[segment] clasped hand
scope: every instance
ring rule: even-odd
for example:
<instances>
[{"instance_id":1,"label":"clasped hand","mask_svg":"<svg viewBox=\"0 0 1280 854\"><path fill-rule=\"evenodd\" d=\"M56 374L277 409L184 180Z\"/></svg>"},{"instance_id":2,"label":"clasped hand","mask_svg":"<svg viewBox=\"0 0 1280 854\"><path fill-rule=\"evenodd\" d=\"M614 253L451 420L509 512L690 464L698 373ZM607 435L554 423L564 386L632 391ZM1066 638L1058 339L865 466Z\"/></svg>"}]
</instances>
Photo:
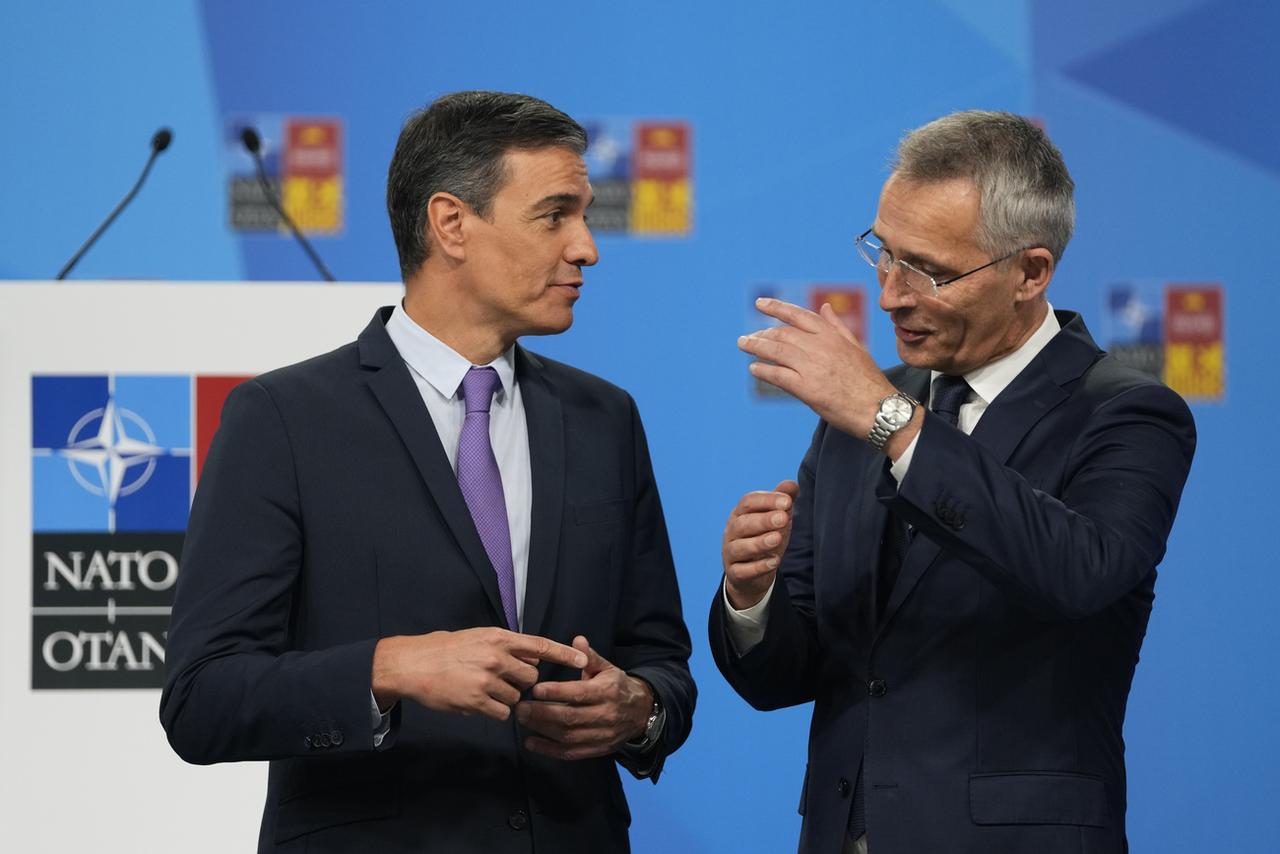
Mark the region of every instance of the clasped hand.
<instances>
[{"instance_id":1,"label":"clasped hand","mask_svg":"<svg viewBox=\"0 0 1280 854\"><path fill-rule=\"evenodd\" d=\"M383 638L374 650L372 682L375 701L385 710L403 697L433 710L465 714L481 714L505 722L515 709L521 724L532 733L525 742L528 749L560 758L575 759L605 755L642 733L654 700L647 683L630 676L600 656L583 636L577 636L570 647L539 636L521 634L494 627L481 627L450 632L442 631L421 635ZM545 661L583 671L577 681L538 683L538 663ZM520 700L526 690L532 699Z\"/></svg>"}]
</instances>

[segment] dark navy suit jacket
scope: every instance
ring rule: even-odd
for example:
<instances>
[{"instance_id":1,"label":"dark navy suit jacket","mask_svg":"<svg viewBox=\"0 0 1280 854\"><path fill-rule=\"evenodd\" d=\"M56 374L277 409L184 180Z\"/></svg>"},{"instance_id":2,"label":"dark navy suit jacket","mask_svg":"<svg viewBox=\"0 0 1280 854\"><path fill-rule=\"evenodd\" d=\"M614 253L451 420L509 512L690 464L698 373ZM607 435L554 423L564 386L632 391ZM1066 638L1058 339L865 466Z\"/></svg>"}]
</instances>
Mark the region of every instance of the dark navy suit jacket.
<instances>
[{"instance_id":1,"label":"dark navy suit jacket","mask_svg":"<svg viewBox=\"0 0 1280 854\"><path fill-rule=\"evenodd\" d=\"M242 384L230 395L193 504L170 630L161 718L176 751L190 762L271 760L259 851L624 852L630 818L613 758L567 762L527 753L515 722L432 712L410 701L397 704L388 741L374 750L370 692L372 653L379 637L504 624L495 577L419 390L383 327L391 309L382 309L353 345ZM667 713L655 769L689 734L696 691L686 664L690 651L662 512L639 415L629 395L598 378L518 348L516 368L528 424L534 497L523 630L565 643L584 633L603 656L653 685ZM578 672L543 665L543 679L577 679Z\"/></svg>"},{"instance_id":2,"label":"dark navy suit jacket","mask_svg":"<svg viewBox=\"0 0 1280 854\"><path fill-rule=\"evenodd\" d=\"M907 474L898 487L882 454L821 422L801 467L793 533L768 610L764 641L740 658L731 647L719 594L711 610L710 635L716 663L734 688L756 708L770 709L814 701L799 848L806 854L837 854L844 843L855 783L862 768L869 850L875 854L1120 852L1126 850L1123 722L1127 697L1153 600L1153 585L1195 447L1193 419L1181 398L1158 382L1118 365L1098 349L1077 314L1058 312L1062 330L991 404L970 437L928 412ZM878 552L890 507L916 529L883 615L875 614ZM916 399L927 400L929 372L899 366L888 377Z\"/></svg>"}]
</instances>

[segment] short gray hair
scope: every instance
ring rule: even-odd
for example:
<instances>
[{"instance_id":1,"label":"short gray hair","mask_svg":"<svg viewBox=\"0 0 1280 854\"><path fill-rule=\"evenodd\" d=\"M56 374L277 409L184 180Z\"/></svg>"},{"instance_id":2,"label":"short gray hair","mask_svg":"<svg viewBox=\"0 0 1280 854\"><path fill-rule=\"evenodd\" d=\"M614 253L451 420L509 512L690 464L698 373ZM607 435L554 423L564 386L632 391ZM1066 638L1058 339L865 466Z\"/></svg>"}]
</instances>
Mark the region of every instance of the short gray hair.
<instances>
[{"instance_id":1,"label":"short gray hair","mask_svg":"<svg viewBox=\"0 0 1280 854\"><path fill-rule=\"evenodd\" d=\"M924 184L954 179L970 179L981 193L977 243L996 258L1034 245L1047 248L1059 262L1073 232L1075 213L1073 196L1074 184L1059 150L1040 128L1024 118L1010 113L974 110L954 113L935 120L905 135L890 166L894 176Z\"/></svg>"}]
</instances>

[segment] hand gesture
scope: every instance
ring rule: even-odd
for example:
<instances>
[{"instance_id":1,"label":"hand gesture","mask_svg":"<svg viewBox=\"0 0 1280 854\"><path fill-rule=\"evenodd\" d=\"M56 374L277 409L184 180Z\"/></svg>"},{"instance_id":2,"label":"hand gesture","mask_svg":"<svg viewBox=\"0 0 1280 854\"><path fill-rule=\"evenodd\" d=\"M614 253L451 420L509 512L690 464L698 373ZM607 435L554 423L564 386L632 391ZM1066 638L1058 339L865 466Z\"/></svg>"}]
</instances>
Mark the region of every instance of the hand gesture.
<instances>
[{"instance_id":1,"label":"hand gesture","mask_svg":"<svg viewBox=\"0 0 1280 854\"><path fill-rule=\"evenodd\" d=\"M789 393L807 405L830 424L856 438L864 440L872 428L880 400L896 390L876 365L867 350L829 306L824 304L818 313L776 299L762 298L755 303L759 311L783 323L738 339L738 348L764 361L753 362L748 368L753 375Z\"/></svg>"},{"instance_id":2,"label":"hand gesture","mask_svg":"<svg viewBox=\"0 0 1280 854\"><path fill-rule=\"evenodd\" d=\"M724 570L726 594L734 608L742 610L758 603L773 584L777 569L790 537L795 499L800 487L795 481L784 480L772 491L754 491L746 494L731 513L725 529L722 544L722 561Z\"/></svg>"},{"instance_id":3,"label":"hand gesture","mask_svg":"<svg viewBox=\"0 0 1280 854\"><path fill-rule=\"evenodd\" d=\"M516 708L518 720L531 734L525 740L526 749L561 759L572 760L608 755L616 751L626 742L642 736L653 706L653 692L644 681L629 675L599 655L580 634L573 640L573 647L589 657L578 681L542 682L534 686L530 693L533 699L520 702Z\"/></svg>"},{"instance_id":4,"label":"hand gesture","mask_svg":"<svg viewBox=\"0 0 1280 854\"><path fill-rule=\"evenodd\" d=\"M433 710L486 715L500 721L508 719L522 692L535 684L538 678L537 663L547 661L574 668L588 667L587 653L539 636L521 634L494 627L482 627L451 632L440 631L422 635L385 638L378 642L373 659L373 694L380 708L385 709L401 698L409 698Z\"/></svg>"}]
</instances>

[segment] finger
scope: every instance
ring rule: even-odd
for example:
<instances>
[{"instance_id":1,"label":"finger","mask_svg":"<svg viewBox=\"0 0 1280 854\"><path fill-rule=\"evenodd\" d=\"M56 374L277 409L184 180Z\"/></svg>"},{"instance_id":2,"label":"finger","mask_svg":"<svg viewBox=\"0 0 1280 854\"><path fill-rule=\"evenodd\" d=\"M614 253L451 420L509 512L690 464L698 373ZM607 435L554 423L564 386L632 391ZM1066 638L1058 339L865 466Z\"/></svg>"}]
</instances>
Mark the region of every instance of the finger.
<instances>
[{"instance_id":1,"label":"finger","mask_svg":"<svg viewBox=\"0 0 1280 854\"><path fill-rule=\"evenodd\" d=\"M787 479L780 482L775 488L775 493L781 493L792 499L798 496L800 485L794 480ZM788 505L778 504L779 509L786 509Z\"/></svg>"},{"instance_id":2,"label":"finger","mask_svg":"<svg viewBox=\"0 0 1280 854\"><path fill-rule=\"evenodd\" d=\"M730 564L727 573L736 582L740 583L775 573L780 563L780 558L776 555L752 561L739 562Z\"/></svg>"},{"instance_id":3,"label":"finger","mask_svg":"<svg viewBox=\"0 0 1280 854\"><path fill-rule=\"evenodd\" d=\"M738 339L738 346L740 350L756 357L787 367L792 367L800 364L808 358L808 354L794 342L772 337L766 337L758 335L742 336Z\"/></svg>"},{"instance_id":4,"label":"finger","mask_svg":"<svg viewBox=\"0 0 1280 854\"><path fill-rule=\"evenodd\" d=\"M464 715L469 715L475 712L498 721L503 722L507 721L511 714L511 706L492 699L482 700L474 708L461 710Z\"/></svg>"},{"instance_id":5,"label":"finger","mask_svg":"<svg viewBox=\"0 0 1280 854\"><path fill-rule=\"evenodd\" d=\"M611 741L584 746L567 747L557 742L535 736L531 736L525 739L525 748L531 751L552 757L570 761L605 756L613 751L613 745Z\"/></svg>"},{"instance_id":6,"label":"finger","mask_svg":"<svg viewBox=\"0 0 1280 854\"><path fill-rule=\"evenodd\" d=\"M587 637L578 634L573 641L573 647L587 654L589 659L587 666L583 669L582 678L587 679L613 666L591 647Z\"/></svg>"},{"instance_id":7,"label":"finger","mask_svg":"<svg viewBox=\"0 0 1280 854\"><path fill-rule=\"evenodd\" d=\"M728 536L729 540L751 538L775 530L783 529L790 521L790 514L780 510L774 510L747 514L732 517L728 526Z\"/></svg>"},{"instance_id":8,"label":"finger","mask_svg":"<svg viewBox=\"0 0 1280 854\"><path fill-rule=\"evenodd\" d=\"M562 739L567 726L553 710L561 708L566 709L572 707L556 704L526 701L522 701L515 708L518 721L526 730L548 739L558 741Z\"/></svg>"},{"instance_id":9,"label":"finger","mask_svg":"<svg viewBox=\"0 0 1280 854\"><path fill-rule=\"evenodd\" d=\"M587 666L588 656L581 651L540 636L510 633L507 649L514 655L521 658L530 657L543 661L555 663L576 669L581 669Z\"/></svg>"},{"instance_id":10,"label":"finger","mask_svg":"<svg viewBox=\"0 0 1280 854\"><path fill-rule=\"evenodd\" d=\"M771 365L764 362L752 362L748 367L751 374L755 377L795 396L799 397L794 390L800 384L800 375L790 368L777 365Z\"/></svg>"},{"instance_id":11,"label":"finger","mask_svg":"<svg viewBox=\"0 0 1280 854\"><path fill-rule=\"evenodd\" d=\"M784 540L783 533L776 531L771 532L755 537L730 541L727 546L728 556L734 563L751 561L779 556Z\"/></svg>"},{"instance_id":12,"label":"finger","mask_svg":"<svg viewBox=\"0 0 1280 854\"><path fill-rule=\"evenodd\" d=\"M510 664L499 674L503 680L521 690L527 689L536 683L538 679L538 673L536 662L532 663L524 659L514 657L510 659Z\"/></svg>"},{"instance_id":13,"label":"finger","mask_svg":"<svg viewBox=\"0 0 1280 854\"><path fill-rule=\"evenodd\" d=\"M509 707L513 706L519 702L521 695L521 690L498 678L493 678L485 685L485 690L490 698Z\"/></svg>"},{"instance_id":14,"label":"finger","mask_svg":"<svg viewBox=\"0 0 1280 854\"><path fill-rule=\"evenodd\" d=\"M600 702L602 698L602 690L593 680L579 680L575 681L546 681L538 683L530 689L529 696L535 700L578 705L588 705Z\"/></svg>"},{"instance_id":15,"label":"finger","mask_svg":"<svg viewBox=\"0 0 1280 854\"><path fill-rule=\"evenodd\" d=\"M822 330L825 325L821 318L813 312L790 303L771 298L758 298L755 303L756 307L761 313L770 316L798 329L809 332L817 332Z\"/></svg>"},{"instance_id":16,"label":"finger","mask_svg":"<svg viewBox=\"0 0 1280 854\"><path fill-rule=\"evenodd\" d=\"M794 494L781 488L786 484L794 484L794 481L783 481L778 490L774 491L753 491L745 494L733 511L732 515L737 516L743 515L748 513L763 512L773 509L786 510L791 506ZM795 489L798 493L798 484Z\"/></svg>"},{"instance_id":17,"label":"finger","mask_svg":"<svg viewBox=\"0 0 1280 854\"><path fill-rule=\"evenodd\" d=\"M523 700L515 706L518 719L522 725L547 737L559 739L563 738L563 733L572 728L594 723L598 715L594 707L583 707L566 704L533 700Z\"/></svg>"},{"instance_id":18,"label":"finger","mask_svg":"<svg viewBox=\"0 0 1280 854\"><path fill-rule=\"evenodd\" d=\"M829 303L824 302L820 309L820 316L830 325L846 340L858 346L862 346L847 324L842 320Z\"/></svg>"}]
</instances>

